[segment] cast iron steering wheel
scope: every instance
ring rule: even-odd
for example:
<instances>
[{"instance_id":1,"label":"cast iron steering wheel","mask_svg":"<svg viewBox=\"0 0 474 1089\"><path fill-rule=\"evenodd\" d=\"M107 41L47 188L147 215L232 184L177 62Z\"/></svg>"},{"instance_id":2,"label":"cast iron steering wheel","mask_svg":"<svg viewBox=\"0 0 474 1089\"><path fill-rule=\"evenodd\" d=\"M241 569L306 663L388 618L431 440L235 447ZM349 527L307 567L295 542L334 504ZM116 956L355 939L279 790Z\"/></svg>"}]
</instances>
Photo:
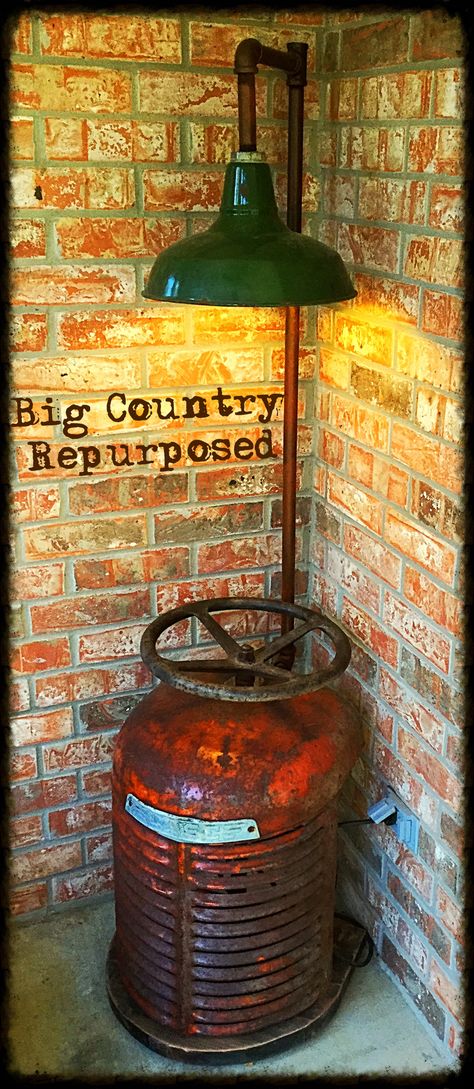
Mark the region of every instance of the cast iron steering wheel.
<instances>
[{"instance_id":1,"label":"cast iron steering wheel","mask_svg":"<svg viewBox=\"0 0 474 1089\"><path fill-rule=\"evenodd\" d=\"M350 662L351 652L349 640L336 624L317 610L270 599L252 598L213 598L185 604L168 611L156 619L146 628L141 641L141 654L144 662L157 677L177 688L203 696L243 702L259 702L293 697L319 688L342 673ZM212 615L213 611L254 610L278 613L304 622L274 639L270 640L257 650L251 646L239 644ZM155 645L160 635L172 625L195 616L205 627L225 652L225 658L171 660L158 653ZM304 675L294 673L283 665L271 665L270 660L283 652L303 636L319 629L328 635L336 652L328 666ZM189 676L198 673L232 674L235 679L231 682L223 679L219 684Z\"/></svg>"}]
</instances>

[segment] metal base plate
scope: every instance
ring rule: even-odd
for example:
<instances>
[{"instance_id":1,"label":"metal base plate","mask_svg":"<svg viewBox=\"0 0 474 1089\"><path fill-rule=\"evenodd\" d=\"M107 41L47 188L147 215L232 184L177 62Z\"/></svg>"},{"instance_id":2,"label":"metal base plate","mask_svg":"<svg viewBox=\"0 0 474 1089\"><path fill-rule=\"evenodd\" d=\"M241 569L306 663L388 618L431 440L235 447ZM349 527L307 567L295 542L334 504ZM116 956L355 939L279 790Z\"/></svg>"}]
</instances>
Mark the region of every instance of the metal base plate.
<instances>
[{"instance_id":1,"label":"metal base plate","mask_svg":"<svg viewBox=\"0 0 474 1089\"><path fill-rule=\"evenodd\" d=\"M251 1034L221 1038L185 1037L160 1025L142 1012L129 996L120 979L115 952L115 939L111 943L107 963L107 990L110 1003L115 1014L128 1031L150 1049L178 1061L207 1062L212 1065L250 1061L271 1055L300 1043L335 1013L349 979L353 966L352 962L357 961L366 940L364 929L348 920L336 918L334 926L334 953L332 981L325 995L304 1012L274 1026Z\"/></svg>"}]
</instances>

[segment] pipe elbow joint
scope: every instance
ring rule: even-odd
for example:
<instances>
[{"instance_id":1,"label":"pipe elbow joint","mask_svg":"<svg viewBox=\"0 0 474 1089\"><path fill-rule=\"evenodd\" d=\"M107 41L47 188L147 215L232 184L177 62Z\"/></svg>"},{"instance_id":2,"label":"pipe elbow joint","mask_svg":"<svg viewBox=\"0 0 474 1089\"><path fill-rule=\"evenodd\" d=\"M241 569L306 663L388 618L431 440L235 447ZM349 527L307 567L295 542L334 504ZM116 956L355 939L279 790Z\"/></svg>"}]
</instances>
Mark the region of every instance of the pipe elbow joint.
<instances>
[{"instance_id":1,"label":"pipe elbow joint","mask_svg":"<svg viewBox=\"0 0 474 1089\"><path fill-rule=\"evenodd\" d=\"M234 63L234 73L238 75L249 74L256 74L258 71L258 63L260 62L262 53L262 46L258 39L252 38L248 38L241 41L237 47L235 52Z\"/></svg>"}]
</instances>

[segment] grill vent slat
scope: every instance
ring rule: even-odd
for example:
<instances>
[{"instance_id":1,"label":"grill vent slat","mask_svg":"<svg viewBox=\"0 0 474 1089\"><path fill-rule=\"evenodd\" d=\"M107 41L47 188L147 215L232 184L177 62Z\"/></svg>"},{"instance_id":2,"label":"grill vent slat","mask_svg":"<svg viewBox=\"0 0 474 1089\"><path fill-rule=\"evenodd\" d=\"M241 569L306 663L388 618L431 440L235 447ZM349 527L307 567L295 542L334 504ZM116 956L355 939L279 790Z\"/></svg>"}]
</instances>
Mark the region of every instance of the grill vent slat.
<instances>
[{"instance_id":1,"label":"grill vent slat","mask_svg":"<svg viewBox=\"0 0 474 1089\"><path fill-rule=\"evenodd\" d=\"M325 876L328 852L332 850L333 813L327 811L304 827L264 840L244 844L182 845L166 840L123 813L116 826L116 874L117 940L122 979L132 998L148 1016L183 1033L209 1035L249 1033L304 1011L317 999L326 978L328 957L322 937L327 933L327 918L332 909L332 889Z\"/></svg>"}]
</instances>

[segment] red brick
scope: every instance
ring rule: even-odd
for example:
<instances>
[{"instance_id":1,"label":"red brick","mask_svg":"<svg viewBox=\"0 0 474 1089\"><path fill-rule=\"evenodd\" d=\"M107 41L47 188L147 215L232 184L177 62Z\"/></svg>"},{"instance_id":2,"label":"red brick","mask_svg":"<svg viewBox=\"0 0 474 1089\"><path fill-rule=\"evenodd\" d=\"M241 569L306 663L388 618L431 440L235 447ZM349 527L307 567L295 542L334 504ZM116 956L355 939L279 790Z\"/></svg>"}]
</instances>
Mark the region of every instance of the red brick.
<instances>
[{"instance_id":1,"label":"red brick","mask_svg":"<svg viewBox=\"0 0 474 1089\"><path fill-rule=\"evenodd\" d=\"M346 398L334 395L332 401L331 423L343 433L359 441L373 449L388 453L389 429L389 424L386 416L367 408L359 406Z\"/></svg>"},{"instance_id":2,"label":"red brick","mask_svg":"<svg viewBox=\"0 0 474 1089\"><path fill-rule=\"evenodd\" d=\"M13 857L11 863L11 873L13 881L25 882L63 872L81 865L82 860L81 847L79 841L50 846Z\"/></svg>"},{"instance_id":3,"label":"red brick","mask_svg":"<svg viewBox=\"0 0 474 1089\"><path fill-rule=\"evenodd\" d=\"M12 848L21 847L38 843L43 837L43 833L41 817L37 815L21 817L11 820L11 835L10 842Z\"/></svg>"},{"instance_id":4,"label":"red brick","mask_svg":"<svg viewBox=\"0 0 474 1089\"><path fill-rule=\"evenodd\" d=\"M387 876L387 883L389 891L400 904L413 922L419 928L442 959L449 965L451 954L451 942L434 917L422 908L409 890L395 873L389 872Z\"/></svg>"},{"instance_id":5,"label":"red brick","mask_svg":"<svg viewBox=\"0 0 474 1089\"><path fill-rule=\"evenodd\" d=\"M411 966L397 950L388 937L384 934L381 955L384 962L399 980L402 986L410 996L440 1040L444 1040L446 1025L446 1019L443 1011Z\"/></svg>"},{"instance_id":6,"label":"red brick","mask_svg":"<svg viewBox=\"0 0 474 1089\"><path fill-rule=\"evenodd\" d=\"M12 300L14 304L27 305L33 303L44 305L53 305L70 302L99 304L111 302L132 302L136 295L135 272L130 266L77 266L63 265L59 268L42 266L14 271L12 287Z\"/></svg>"},{"instance_id":7,"label":"red brick","mask_svg":"<svg viewBox=\"0 0 474 1089\"><path fill-rule=\"evenodd\" d=\"M160 220L141 219L135 217L126 219L94 218L60 219L56 221L55 228L59 255L68 258L94 257L114 258L154 256L183 236L185 228L184 222L178 219Z\"/></svg>"},{"instance_id":8,"label":"red brick","mask_svg":"<svg viewBox=\"0 0 474 1089\"><path fill-rule=\"evenodd\" d=\"M84 794L89 795L99 795L109 793L111 789L111 772L98 771L82 772Z\"/></svg>"},{"instance_id":9,"label":"red brick","mask_svg":"<svg viewBox=\"0 0 474 1089\"><path fill-rule=\"evenodd\" d=\"M46 55L111 58L118 57L128 60L148 60L157 63L181 63L181 35L179 19L165 18L152 14L135 14L128 12L123 15L119 13L77 13L42 15L41 24L41 52Z\"/></svg>"},{"instance_id":10,"label":"red brick","mask_svg":"<svg viewBox=\"0 0 474 1089\"><path fill-rule=\"evenodd\" d=\"M423 297L422 320L422 327L423 331L461 342L463 337L463 303L461 298L426 289Z\"/></svg>"},{"instance_id":11,"label":"red brick","mask_svg":"<svg viewBox=\"0 0 474 1089\"><path fill-rule=\"evenodd\" d=\"M46 347L47 337L47 318L46 314L26 313L12 315L11 324L11 346L13 351L20 352L41 351Z\"/></svg>"},{"instance_id":12,"label":"red brick","mask_svg":"<svg viewBox=\"0 0 474 1089\"><path fill-rule=\"evenodd\" d=\"M385 365L390 367L392 354L393 331L383 326L376 326L356 316L347 317L342 314L335 312L335 328L334 332L335 344L341 349Z\"/></svg>"},{"instance_id":13,"label":"red brick","mask_svg":"<svg viewBox=\"0 0 474 1089\"><path fill-rule=\"evenodd\" d=\"M70 808L57 810L49 814L49 826L52 836L65 836L94 830L110 823L111 814L111 803L107 801L99 801L75 806Z\"/></svg>"},{"instance_id":14,"label":"red brick","mask_svg":"<svg viewBox=\"0 0 474 1089\"><path fill-rule=\"evenodd\" d=\"M25 711L30 709L30 698L27 677L20 680L14 681L10 681L9 694L10 710L20 712Z\"/></svg>"},{"instance_id":15,"label":"red brick","mask_svg":"<svg viewBox=\"0 0 474 1089\"><path fill-rule=\"evenodd\" d=\"M32 49L32 33L31 16L23 11L19 16L15 26L12 28L11 49L13 53L20 53L24 54L31 53Z\"/></svg>"},{"instance_id":16,"label":"red brick","mask_svg":"<svg viewBox=\"0 0 474 1089\"><path fill-rule=\"evenodd\" d=\"M400 241L399 232L385 228L347 223L340 223L338 229L338 248L343 259L356 265L361 265L365 271L367 267L389 272L398 272ZM387 329L387 336L391 333Z\"/></svg>"},{"instance_id":17,"label":"red brick","mask_svg":"<svg viewBox=\"0 0 474 1089\"><path fill-rule=\"evenodd\" d=\"M59 516L60 508L60 498L59 489L54 486L38 487L14 492L12 496L12 506L15 522L18 524L26 522L44 520Z\"/></svg>"},{"instance_id":18,"label":"red brick","mask_svg":"<svg viewBox=\"0 0 474 1089\"><path fill-rule=\"evenodd\" d=\"M431 794L427 792L420 782L414 778L407 766L400 761L380 738L375 737L373 757L374 767L393 788L417 816L433 830L437 825L439 804Z\"/></svg>"},{"instance_id":19,"label":"red brick","mask_svg":"<svg viewBox=\"0 0 474 1089\"><path fill-rule=\"evenodd\" d=\"M12 101L14 105L30 107L37 110L78 111L108 113L129 112L132 107L130 73L109 68L79 67L44 64L14 64L12 68Z\"/></svg>"},{"instance_id":20,"label":"red brick","mask_svg":"<svg viewBox=\"0 0 474 1089\"><path fill-rule=\"evenodd\" d=\"M263 589L264 577L263 573L255 574L243 574L229 575L229 576L206 579L197 579L165 586L157 588L157 607L159 612L163 612L176 606L198 599L235 596L242 597L263 596Z\"/></svg>"},{"instance_id":21,"label":"red brick","mask_svg":"<svg viewBox=\"0 0 474 1089\"><path fill-rule=\"evenodd\" d=\"M230 533L246 532L251 533L263 529L263 505L260 501L235 504L224 504L213 506L209 505L201 507L186 507L181 510L171 510L155 515L155 539L157 543L171 542L176 544L210 538L226 537Z\"/></svg>"},{"instance_id":22,"label":"red brick","mask_svg":"<svg viewBox=\"0 0 474 1089\"><path fill-rule=\"evenodd\" d=\"M433 992L443 1003L453 1015L460 1020L463 1018L464 1009L464 1005L461 991L460 982L452 982L433 958L430 968L430 986Z\"/></svg>"},{"instance_id":23,"label":"red brick","mask_svg":"<svg viewBox=\"0 0 474 1089\"><path fill-rule=\"evenodd\" d=\"M226 469L202 470L196 476L197 499L206 501L211 498L215 500L234 497L259 496L278 493L282 488L281 465L272 463L271 465L242 466ZM301 469L298 465L298 486L301 487Z\"/></svg>"},{"instance_id":24,"label":"red brick","mask_svg":"<svg viewBox=\"0 0 474 1089\"><path fill-rule=\"evenodd\" d=\"M10 911L13 916L17 916L30 913L46 907L48 899L48 890L46 882L39 882L39 883L26 886L22 888L14 889L10 889L9 905Z\"/></svg>"},{"instance_id":25,"label":"red brick","mask_svg":"<svg viewBox=\"0 0 474 1089\"><path fill-rule=\"evenodd\" d=\"M402 717L404 722L414 730L440 755L443 751L445 732L445 727L443 723L420 703L413 698L413 694L404 686L400 685L399 681L382 668L380 672L379 687L380 695L385 699L392 709Z\"/></svg>"},{"instance_id":26,"label":"red brick","mask_svg":"<svg viewBox=\"0 0 474 1089\"><path fill-rule=\"evenodd\" d=\"M178 211L214 210L218 211L220 204L222 192L223 177L221 173L207 171L203 174L189 171L168 171L152 169L143 171L144 199L145 210L164 211L171 209Z\"/></svg>"},{"instance_id":27,"label":"red brick","mask_svg":"<svg viewBox=\"0 0 474 1089\"><path fill-rule=\"evenodd\" d=\"M455 492L460 492L462 484L462 464L459 452L455 449L420 433L411 428L394 421L392 428L392 455L431 481L439 483Z\"/></svg>"},{"instance_id":28,"label":"red brick","mask_svg":"<svg viewBox=\"0 0 474 1089\"><path fill-rule=\"evenodd\" d=\"M430 226L442 230L462 232L464 225L464 209L463 192L460 187L449 186L441 184L433 184L431 191L429 222Z\"/></svg>"},{"instance_id":29,"label":"red brick","mask_svg":"<svg viewBox=\"0 0 474 1089\"><path fill-rule=\"evenodd\" d=\"M451 643L425 621L424 617L401 601L386 593L384 616L386 622L406 640L445 673L449 673L449 662Z\"/></svg>"},{"instance_id":30,"label":"red brick","mask_svg":"<svg viewBox=\"0 0 474 1089\"><path fill-rule=\"evenodd\" d=\"M444 390L456 392L459 388L459 373L461 365L461 354L450 347L436 343L417 334L399 332L397 340L397 356L396 363L397 369L413 378L424 381Z\"/></svg>"},{"instance_id":31,"label":"red brick","mask_svg":"<svg viewBox=\"0 0 474 1089\"><path fill-rule=\"evenodd\" d=\"M146 543L146 534L145 515L132 518L116 518L112 520L78 521L56 525L52 536L51 527L25 530L25 554L28 560L50 556L52 546L56 552L70 555L111 549L128 548Z\"/></svg>"},{"instance_id":32,"label":"red brick","mask_svg":"<svg viewBox=\"0 0 474 1089\"><path fill-rule=\"evenodd\" d=\"M359 190L358 213L361 218L394 222L419 223L424 223L425 213L426 183L420 181L402 182L397 180L376 178L361 178L359 184Z\"/></svg>"},{"instance_id":33,"label":"red brick","mask_svg":"<svg viewBox=\"0 0 474 1089\"><path fill-rule=\"evenodd\" d=\"M340 436L328 431L321 429L319 437L319 456L326 462L336 468L342 469L345 457L345 444L343 440Z\"/></svg>"},{"instance_id":34,"label":"red brick","mask_svg":"<svg viewBox=\"0 0 474 1089\"><path fill-rule=\"evenodd\" d=\"M352 278L359 295L354 301L352 316L357 320L357 311L359 307L363 310L364 307L375 308L380 316L416 325L418 320L420 290L419 286L382 278L374 274L369 275L358 273Z\"/></svg>"},{"instance_id":35,"label":"red brick","mask_svg":"<svg viewBox=\"0 0 474 1089\"><path fill-rule=\"evenodd\" d=\"M452 118L457 120L464 115L465 106L464 95L464 72L459 68L442 68L435 73L434 115L438 118Z\"/></svg>"},{"instance_id":36,"label":"red brick","mask_svg":"<svg viewBox=\"0 0 474 1089\"><path fill-rule=\"evenodd\" d=\"M228 383L262 381L264 376L263 347L258 349L250 348L246 350L197 350L147 350L148 384L153 387L175 388L189 385L204 386L214 382L216 386ZM271 378L278 380L283 376L276 372ZM306 357L303 357L303 372ZM306 372L305 377L311 377Z\"/></svg>"},{"instance_id":37,"label":"red brick","mask_svg":"<svg viewBox=\"0 0 474 1089\"><path fill-rule=\"evenodd\" d=\"M54 902L65 902L84 898L110 891L113 887L113 871L111 865L102 866L81 871L67 878L59 877L53 879L52 886L52 896Z\"/></svg>"},{"instance_id":38,"label":"red brick","mask_svg":"<svg viewBox=\"0 0 474 1089\"><path fill-rule=\"evenodd\" d=\"M129 593L99 594L89 597L77 595L73 598L64 598L57 604L31 606L32 631L36 633L49 631L54 632L67 624L67 630L142 618L150 614L149 590L137 590Z\"/></svg>"},{"instance_id":39,"label":"red brick","mask_svg":"<svg viewBox=\"0 0 474 1089\"><path fill-rule=\"evenodd\" d=\"M12 811L17 814L24 814L41 809L46 809L62 803L75 801L77 794L77 781L75 775L69 775L40 780L26 784L21 784L12 788L11 793Z\"/></svg>"},{"instance_id":40,"label":"red brick","mask_svg":"<svg viewBox=\"0 0 474 1089\"><path fill-rule=\"evenodd\" d=\"M386 515L385 526L385 537L388 542L393 545L408 557L412 559L444 581L452 584L454 579L456 560L456 551L414 524L409 522L397 512L388 510Z\"/></svg>"},{"instance_id":41,"label":"red brick","mask_svg":"<svg viewBox=\"0 0 474 1089\"><path fill-rule=\"evenodd\" d=\"M432 72L420 70L390 73L366 77L361 80L361 117L382 120L388 119L397 120L401 118L424 117L429 113Z\"/></svg>"},{"instance_id":42,"label":"red brick","mask_svg":"<svg viewBox=\"0 0 474 1089\"><path fill-rule=\"evenodd\" d=\"M322 381L327 383L335 388L347 390L349 388L350 366L350 360L343 355L321 347L319 352L320 360L319 376ZM352 328L348 333L354 335L354 331Z\"/></svg>"},{"instance_id":43,"label":"red brick","mask_svg":"<svg viewBox=\"0 0 474 1089\"><path fill-rule=\"evenodd\" d=\"M255 36L255 27L241 22L239 17L238 25L229 25L216 22L190 21L190 50L191 64L197 66L233 68L235 51L240 41L246 38ZM285 51L287 42L295 40L293 30L268 28L263 25L258 31L258 40L267 46ZM309 71L314 67L314 44L315 36L311 31L298 30L298 41L305 41L309 44L308 61Z\"/></svg>"},{"instance_id":44,"label":"red brick","mask_svg":"<svg viewBox=\"0 0 474 1089\"><path fill-rule=\"evenodd\" d=\"M112 842L112 836L111 832L104 832L99 834L87 837L86 842L86 854L87 862L92 862L107 861L111 859L113 851Z\"/></svg>"},{"instance_id":45,"label":"red brick","mask_svg":"<svg viewBox=\"0 0 474 1089\"><path fill-rule=\"evenodd\" d=\"M204 124L197 122L190 122L191 158L192 163L226 164L232 155L238 148L238 135L235 124ZM284 127L268 126L261 124L259 128L259 149L265 156L267 161L272 164L280 165L285 160L287 139Z\"/></svg>"},{"instance_id":46,"label":"red brick","mask_svg":"<svg viewBox=\"0 0 474 1089\"><path fill-rule=\"evenodd\" d=\"M125 657L136 656L139 652L140 639L143 632L143 624L135 624L119 628L115 628L101 633L90 633L79 638L79 662L95 662Z\"/></svg>"},{"instance_id":47,"label":"red brick","mask_svg":"<svg viewBox=\"0 0 474 1089\"><path fill-rule=\"evenodd\" d=\"M413 59L418 60L442 59L463 55L462 22L450 12L437 9L411 14L413 37Z\"/></svg>"},{"instance_id":48,"label":"red brick","mask_svg":"<svg viewBox=\"0 0 474 1089\"><path fill-rule=\"evenodd\" d=\"M143 69L139 74L140 111L145 112L158 113L164 115L173 114L178 104L180 113L183 117L210 116L214 118L230 117L235 124L236 98L235 76L228 75L204 74L192 72ZM267 80L257 76L256 83L257 113L260 117L265 111Z\"/></svg>"},{"instance_id":49,"label":"red brick","mask_svg":"<svg viewBox=\"0 0 474 1089\"><path fill-rule=\"evenodd\" d=\"M388 461L350 443L348 449L348 474L359 483L380 493L401 506L405 506L407 501L409 475L403 471L394 466Z\"/></svg>"},{"instance_id":50,"label":"red brick","mask_svg":"<svg viewBox=\"0 0 474 1089\"><path fill-rule=\"evenodd\" d=\"M64 590L64 562L25 567L17 567L12 573L12 599L21 601L36 600L43 597L60 596Z\"/></svg>"},{"instance_id":51,"label":"red brick","mask_svg":"<svg viewBox=\"0 0 474 1089\"><path fill-rule=\"evenodd\" d=\"M328 473L328 499L342 509L349 513L351 517L372 529L375 533L382 534L382 506L380 501L357 488L348 481L332 473Z\"/></svg>"},{"instance_id":52,"label":"red brick","mask_svg":"<svg viewBox=\"0 0 474 1089\"><path fill-rule=\"evenodd\" d=\"M13 782L26 779L34 778L37 773L37 759L35 749L29 751L15 752L11 752L10 765L10 777Z\"/></svg>"},{"instance_id":53,"label":"red brick","mask_svg":"<svg viewBox=\"0 0 474 1089\"><path fill-rule=\"evenodd\" d=\"M464 845L464 830L463 826L454 820L450 814L442 811L440 821L440 826L442 839L459 858L463 857Z\"/></svg>"},{"instance_id":54,"label":"red brick","mask_svg":"<svg viewBox=\"0 0 474 1089\"><path fill-rule=\"evenodd\" d=\"M371 577L364 573L363 570L340 552L328 546L326 569L328 573L335 581L338 586L344 588L351 596L377 614L380 607L380 588Z\"/></svg>"},{"instance_id":55,"label":"red brick","mask_svg":"<svg viewBox=\"0 0 474 1089\"><path fill-rule=\"evenodd\" d=\"M81 118L72 118L52 117L44 119L45 146L47 158L54 161L61 160L77 160L82 161L87 160L87 121Z\"/></svg>"},{"instance_id":56,"label":"red brick","mask_svg":"<svg viewBox=\"0 0 474 1089\"><path fill-rule=\"evenodd\" d=\"M391 372L381 372L370 366L365 366L352 362L351 367L351 373L350 388L357 398L371 403L393 415L408 417L412 416L412 404L413 398L412 383L395 375Z\"/></svg>"},{"instance_id":57,"label":"red brick","mask_svg":"<svg viewBox=\"0 0 474 1089\"><path fill-rule=\"evenodd\" d=\"M45 742L65 737L73 732L72 710L68 707L60 710L19 717L15 717L12 721L12 743L19 746Z\"/></svg>"},{"instance_id":58,"label":"red brick","mask_svg":"<svg viewBox=\"0 0 474 1089\"><path fill-rule=\"evenodd\" d=\"M398 733L398 749L401 757L405 759L414 772L422 778L428 786L444 800L456 811L461 802L462 794L462 785L443 764L430 753L425 748L417 739L399 726Z\"/></svg>"},{"instance_id":59,"label":"red brick","mask_svg":"<svg viewBox=\"0 0 474 1089\"><path fill-rule=\"evenodd\" d=\"M396 128L374 128L367 126L358 127L359 126L341 126L338 166L355 170L397 172L403 171L404 165L406 135L405 128L401 126Z\"/></svg>"},{"instance_id":60,"label":"red brick","mask_svg":"<svg viewBox=\"0 0 474 1089\"><path fill-rule=\"evenodd\" d=\"M187 474L177 472L167 477L159 477L142 474L123 478L119 477L73 485L69 490L69 507L72 514L76 515L114 511L130 508L144 508L171 503L182 503L188 500L188 481Z\"/></svg>"},{"instance_id":61,"label":"red brick","mask_svg":"<svg viewBox=\"0 0 474 1089\"><path fill-rule=\"evenodd\" d=\"M343 597L342 612L342 619L351 632L388 664L396 669L398 660L398 646L397 641L366 613L360 607L356 606L345 597Z\"/></svg>"},{"instance_id":62,"label":"red brick","mask_svg":"<svg viewBox=\"0 0 474 1089\"><path fill-rule=\"evenodd\" d=\"M405 570L404 593L407 599L419 607L424 614L428 616L438 624L457 636L461 636L461 621L462 603L460 599L442 589L421 573L412 568L407 566Z\"/></svg>"},{"instance_id":63,"label":"red brick","mask_svg":"<svg viewBox=\"0 0 474 1089\"><path fill-rule=\"evenodd\" d=\"M186 577L189 572L189 551L187 547L158 549L127 557L118 557L110 559L77 561L74 566L77 589L96 589L145 582Z\"/></svg>"},{"instance_id":64,"label":"red brick","mask_svg":"<svg viewBox=\"0 0 474 1089\"><path fill-rule=\"evenodd\" d=\"M74 351L84 348L101 348L116 347L125 348L165 344L181 344L184 340L183 315L153 307L153 309L112 311L78 311L60 314L58 328L58 339L60 347L68 348Z\"/></svg>"},{"instance_id":65,"label":"red brick","mask_svg":"<svg viewBox=\"0 0 474 1089\"><path fill-rule=\"evenodd\" d=\"M14 360L13 377L15 389L30 394L33 390L50 391L55 394L59 388L63 392L81 392L88 396L94 391L119 390L122 383L125 389L140 386L140 364L138 359L125 357L111 352L102 356L66 354Z\"/></svg>"},{"instance_id":66,"label":"red brick","mask_svg":"<svg viewBox=\"0 0 474 1089\"><path fill-rule=\"evenodd\" d=\"M56 703L64 703L80 699L85 699L113 692L134 691L149 683L149 672L142 662L135 662L104 669L90 670L86 669L70 672L62 672L58 674L37 679L35 685L36 699L38 706L50 706Z\"/></svg>"},{"instance_id":67,"label":"red brick","mask_svg":"<svg viewBox=\"0 0 474 1089\"><path fill-rule=\"evenodd\" d=\"M114 735L109 732L93 737L78 738L61 745L51 745L43 749L43 760L45 771L53 771L68 770L75 767L88 767L95 764L101 764L110 761L115 741Z\"/></svg>"},{"instance_id":68,"label":"red brick","mask_svg":"<svg viewBox=\"0 0 474 1089\"><path fill-rule=\"evenodd\" d=\"M436 174L461 175L463 171L463 131L461 126L425 127L412 125L409 129L409 146L408 171Z\"/></svg>"},{"instance_id":69,"label":"red brick","mask_svg":"<svg viewBox=\"0 0 474 1089\"><path fill-rule=\"evenodd\" d=\"M281 534L267 534L251 538L245 537L214 544L206 544L198 546L197 567L198 573L205 574L239 569L281 563Z\"/></svg>"},{"instance_id":70,"label":"red brick","mask_svg":"<svg viewBox=\"0 0 474 1089\"><path fill-rule=\"evenodd\" d=\"M12 257L26 257L30 258L42 256L46 255L46 232L45 225L42 221L35 219L14 219L12 223L11 238L11 251ZM29 271L35 273L37 270L30 267ZM33 298L33 303L36 303L37 299Z\"/></svg>"},{"instance_id":71,"label":"red brick","mask_svg":"<svg viewBox=\"0 0 474 1089\"><path fill-rule=\"evenodd\" d=\"M12 669L17 672L29 674L33 672L57 669L70 664L71 660L70 656L69 641L65 636L49 641L34 641L17 646L12 652Z\"/></svg>"},{"instance_id":72,"label":"red brick","mask_svg":"<svg viewBox=\"0 0 474 1089\"><path fill-rule=\"evenodd\" d=\"M402 63L408 59L408 37L409 33L408 20L404 14L378 22L374 22L364 26L346 29L342 30L341 57L341 66L344 71L349 71L360 68L369 69Z\"/></svg>"},{"instance_id":73,"label":"red brick","mask_svg":"<svg viewBox=\"0 0 474 1089\"><path fill-rule=\"evenodd\" d=\"M125 210L133 207L135 202L134 182L133 171L128 168L91 167L84 168L78 167L50 167L43 169L19 168L12 174L12 193L13 207L24 208L37 208L40 201L42 209L110 209Z\"/></svg>"},{"instance_id":74,"label":"red brick","mask_svg":"<svg viewBox=\"0 0 474 1089\"><path fill-rule=\"evenodd\" d=\"M327 115L330 120L347 120L356 119L357 115L357 97L358 87L356 78L348 79L336 79L331 82L329 90L329 99Z\"/></svg>"},{"instance_id":75,"label":"red brick","mask_svg":"<svg viewBox=\"0 0 474 1089\"><path fill-rule=\"evenodd\" d=\"M463 264L462 259L462 242L458 240L423 236L415 236L409 240L405 254L404 271L408 277L430 283L443 284L450 287L460 287L462 283Z\"/></svg>"},{"instance_id":76,"label":"red brick","mask_svg":"<svg viewBox=\"0 0 474 1089\"><path fill-rule=\"evenodd\" d=\"M205 306L193 308L192 318L193 322L193 340L195 344L236 341L242 345L249 343L261 344L276 341L280 344L284 336L285 324L285 312L283 308L275 307L271 308L231 307L221 308Z\"/></svg>"},{"instance_id":77,"label":"red brick","mask_svg":"<svg viewBox=\"0 0 474 1089\"><path fill-rule=\"evenodd\" d=\"M436 907L439 919L456 940L464 945L464 924L463 915L459 907L444 890L438 887L436 901Z\"/></svg>"}]
</instances>

